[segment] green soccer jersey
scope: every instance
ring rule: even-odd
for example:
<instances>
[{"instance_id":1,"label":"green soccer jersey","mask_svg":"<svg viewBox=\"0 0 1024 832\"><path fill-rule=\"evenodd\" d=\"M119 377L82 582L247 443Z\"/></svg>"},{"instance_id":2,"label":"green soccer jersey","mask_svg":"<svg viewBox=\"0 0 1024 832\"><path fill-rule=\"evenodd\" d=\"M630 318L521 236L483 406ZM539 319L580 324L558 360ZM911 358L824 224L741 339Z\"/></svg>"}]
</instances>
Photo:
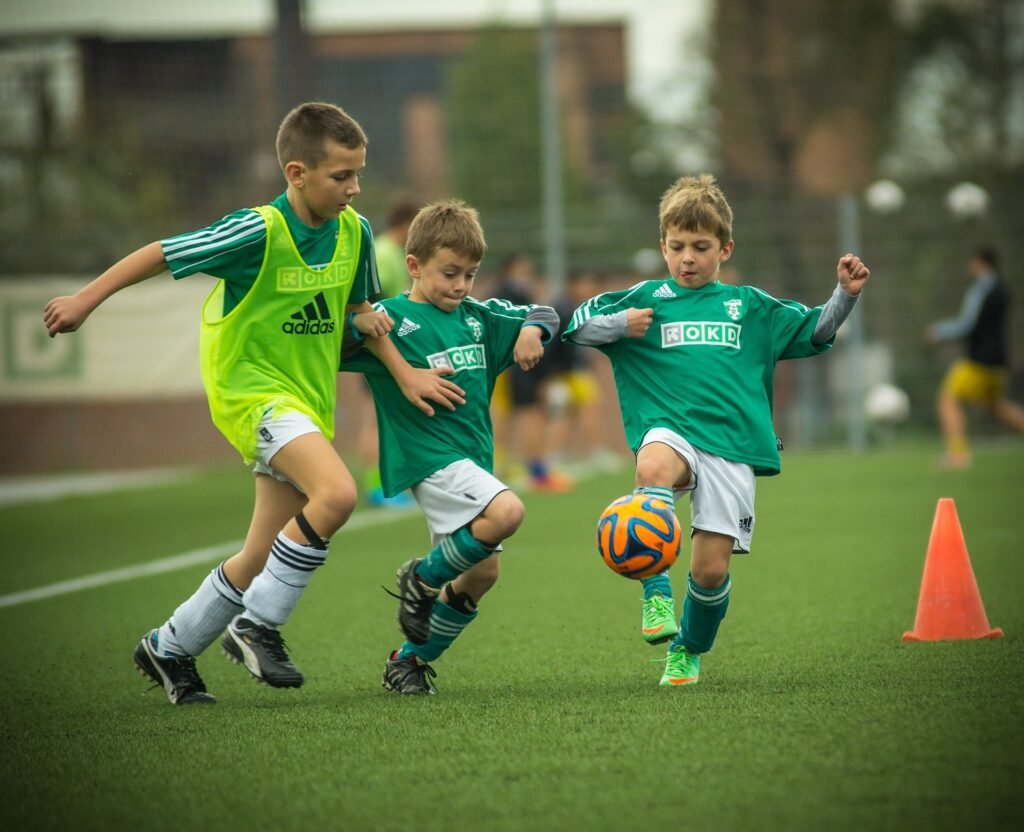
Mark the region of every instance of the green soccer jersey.
<instances>
[{"instance_id":1,"label":"green soccer jersey","mask_svg":"<svg viewBox=\"0 0 1024 832\"><path fill-rule=\"evenodd\" d=\"M812 356L831 347L832 339L817 346L811 339L822 307L810 308L793 301L776 299L755 287L712 283L698 289L684 289L670 279L644 281L626 290L598 295L577 309L562 337L568 339L595 316L615 314L629 308L653 308L653 322L643 338L623 338L596 346L609 357L613 368L627 441L636 453L646 432L659 426L672 430L698 448L722 458L751 465L757 475L777 475L781 464L772 419L774 366L779 360Z\"/></svg>"},{"instance_id":2,"label":"green soccer jersey","mask_svg":"<svg viewBox=\"0 0 1024 832\"><path fill-rule=\"evenodd\" d=\"M390 338L409 365L419 368L451 367L455 373L446 377L464 389L466 402L452 411L435 404L435 416L429 417L408 401L384 366L365 349L343 363L341 370L364 373L373 395L378 422L382 486L387 496L394 496L457 460L468 459L490 472L493 467L493 435L490 414L490 399L497 376L513 362L514 345L534 306L517 306L499 299L481 301L468 297L452 312L445 312L430 304L411 301L406 293L377 303L374 308L386 311L395 323ZM555 332L545 326L547 341Z\"/></svg>"}]
</instances>

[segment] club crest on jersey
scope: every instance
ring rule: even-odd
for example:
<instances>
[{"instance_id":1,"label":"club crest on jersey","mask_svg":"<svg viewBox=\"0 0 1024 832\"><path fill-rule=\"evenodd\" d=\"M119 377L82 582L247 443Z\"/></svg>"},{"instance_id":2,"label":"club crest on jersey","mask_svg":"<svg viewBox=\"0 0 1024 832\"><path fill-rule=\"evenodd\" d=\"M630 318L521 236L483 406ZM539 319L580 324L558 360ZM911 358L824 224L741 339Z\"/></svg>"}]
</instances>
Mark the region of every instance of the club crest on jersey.
<instances>
[{"instance_id":1,"label":"club crest on jersey","mask_svg":"<svg viewBox=\"0 0 1024 832\"><path fill-rule=\"evenodd\" d=\"M661 324L662 348L685 346L716 346L740 349L741 325L726 322L708 321L692 321Z\"/></svg>"},{"instance_id":2,"label":"club crest on jersey","mask_svg":"<svg viewBox=\"0 0 1024 832\"><path fill-rule=\"evenodd\" d=\"M726 307L727 313L732 320L739 320L741 313L742 299L732 299L724 302L723 305Z\"/></svg>"},{"instance_id":3,"label":"club crest on jersey","mask_svg":"<svg viewBox=\"0 0 1024 832\"><path fill-rule=\"evenodd\" d=\"M450 348L444 351L427 356L427 363L430 368L449 368L455 371L481 369L486 368L486 358L483 346L478 344L468 345Z\"/></svg>"},{"instance_id":4,"label":"club crest on jersey","mask_svg":"<svg viewBox=\"0 0 1024 832\"><path fill-rule=\"evenodd\" d=\"M482 337L482 325L476 318L468 317L467 322L473 332L473 336L475 341L479 342Z\"/></svg>"}]
</instances>

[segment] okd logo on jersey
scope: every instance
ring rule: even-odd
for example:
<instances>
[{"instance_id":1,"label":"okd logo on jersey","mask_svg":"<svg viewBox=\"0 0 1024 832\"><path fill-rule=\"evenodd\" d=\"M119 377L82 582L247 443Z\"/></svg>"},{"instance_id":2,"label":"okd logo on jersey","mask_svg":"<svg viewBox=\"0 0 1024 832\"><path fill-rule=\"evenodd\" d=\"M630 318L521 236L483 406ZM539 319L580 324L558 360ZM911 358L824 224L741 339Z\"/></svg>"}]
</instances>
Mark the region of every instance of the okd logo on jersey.
<instances>
[{"instance_id":1,"label":"okd logo on jersey","mask_svg":"<svg viewBox=\"0 0 1024 832\"><path fill-rule=\"evenodd\" d=\"M332 318L330 311L322 291L314 297L313 301L304 305L301 310L292 314L289 320L282 324L282 331L287 334L302 335L326 335L334 332L336 324Z\"/></svg>"},{"instance_id":2,"label":"okd logo on jersey","mask_svg":"<svg viewBox=\"0 0 1024 832\"><path fill-rule=\"evenodd\" d=\"M661 324L662 348L682 346L721 346L740 349L741 325L723 322L699 322L695 321Z\"/></svg>"},{"instance_id":3,"label":"okd logo on jersey","mask_svg":"<svg viewBox=\"0 0 1024 832\"><path fill-rule=\"evenodd\" d=\"M483 345L474 344L450 348L448 350L427 356L427 361L430 368L438 368L443 367L450 368L456 371L464 369L479 369L487 367Z\"/></svg>"}]
</instances>

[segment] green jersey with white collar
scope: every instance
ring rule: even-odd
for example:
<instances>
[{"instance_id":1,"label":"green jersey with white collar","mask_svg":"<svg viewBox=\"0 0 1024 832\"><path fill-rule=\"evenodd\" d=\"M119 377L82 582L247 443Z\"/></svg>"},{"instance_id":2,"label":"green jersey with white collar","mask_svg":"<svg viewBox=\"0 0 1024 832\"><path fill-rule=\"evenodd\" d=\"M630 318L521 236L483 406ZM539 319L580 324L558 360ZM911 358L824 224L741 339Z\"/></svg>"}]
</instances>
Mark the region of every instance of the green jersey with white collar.
<instances>
[{"instance_id":1,"label":"green jersey with white collar","mask_svg":"<svg viewBox=\"0 0 1024 832\"><path fill-rule=\"evenodd\" d=\"M636 453L646 432L660 426L679 434L696 447L725 459L751 465L757 475L774 475L780 472L780 458L772 419L774 370L777 361L815 355L830 348L833 338L819 345L811 341L822 307L810 308L794 301L777 299L756 287L711 283L697 289L684 289L670 279L643 281L628 289L598 295L577 308L562 337L575 342L589 322L633 308L653 308L653 322L643 338L622 337L594 345L609 357L615 378L627 442Z\"/></svg>"},{"instance_id":2,"label":"green jersey with white collar","mask_svg":"<svg viewBox=\"0 0 1024 832\"><path fill-rule=\"evenodd\" d=\"M454 461L468 459L489 472L493 467L493 433L490 415L490 401L497 376L512 364L515 344L523 326L540 325L545 343L556 333L558 321L553 309L542 306L518 306L497 298L481 301L469 297L449 313L427 303L414 302L406 292L375 304L376 309L386 311L395 323L389 337L409 364L418 368L450 367L455 372L445 377L464 389L466 402L452 411L434 404L435 416L427 416L407 400L385 367L365 349L342 363L341 370L364 373L373 394L379 429L381 481L387 497L409 488Z\"/></svg>"}]
</instances>

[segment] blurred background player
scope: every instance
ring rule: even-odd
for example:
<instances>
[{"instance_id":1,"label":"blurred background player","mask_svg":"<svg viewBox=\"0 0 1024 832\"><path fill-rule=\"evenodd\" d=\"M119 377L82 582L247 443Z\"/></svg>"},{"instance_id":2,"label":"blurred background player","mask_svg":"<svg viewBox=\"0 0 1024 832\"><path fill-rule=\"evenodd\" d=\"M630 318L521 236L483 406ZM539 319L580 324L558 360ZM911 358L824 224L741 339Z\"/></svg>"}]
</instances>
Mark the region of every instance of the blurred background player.
<instances>
[{"instance_id":1,"label":"blurred background player","mask_svg":"<svg viewBox=\"0 0 1024 832\"><path fill-rule=\"evenodd\" d=\"M381 299L393 297L407 290L411 284L405 261L405 247L410 225L422 204L409 195L399 194L392 198L388 208L385 229L375 237L374 244ZM378 437L375 410L368 387L361 382L358 386L359 394L359 427L357 443L363 473L362 478L364 498L372 505L399 508L412 506L412 497L405 492L386 498L382 490L378 459Z\"/></svg>"},{"instance_id":2,"label":"blurred background player","mask_svg":"<svg viewBox=\"0 0 1024 832\"><path fill-rule=\"evenodd\" d=\"M548 413L546 405L547 384L553 369L551 362L546 356L528 373L515 363L499 378L492 406L497 467L512 481L521 481L529 490L561 492L571 489L571 480L562 472L552 470L546 457L548 446ZM531 258L521 253L513 253L502 261L498 279L493 288L492 296L519 306L528 306L544 299Z\"/></svg>"},{"instance_id":3,"label":"blurred background player","mask_svg":"<svg viewBox=\"0 0 1024 832\"><path fill-rule=\"evenodd\" d=\"M971 459L967 435L967 418L963 402L970 402L983 407L1003 423L1024 432L1024 408L1006 398L1009 350L1008 339L1010 307L1010 294L998 271L998 254L992 247L978 247L967 260L967 274L971 282L964 294L958 317L935 322L926 330L926 337L932 345L953 340L964 340L966 354L951 366L941 385L937 400L938 419L945 446L944 467L964 468L970 465Z\"/></svg>"},{"instance_id":4,"label":"blurred background player","mask_svg":"<svg viewBox=\"0 0 1024 832\"><path fill-rule=\"evenodd\" d=\"M536 366L558 328L558 318L551 307L513 304L501 299L477 301L469 296L486 247L476 211L459 201L443 201L425 207L414 221L409 234L407 264L414 283L410 292L378 303L395 323L390 338L407 361L414 367L451 367L467 401L458 411L429 419L408 404L382 364L364 352L343 366L344 370L364 372L374 395L380 426L382 478L386 495L410 488L425 513L433 547L424 557L408 561L398 570L399 623L407 640L386 659L383 687L401 694L433 694L431 665L477 617L480 599L498 580L500 543L519 528L525 511L521 500L492 472L494 449L489 407L495 380L514 360L524 371Z\"/></svg>"},{"instance_id":5,"label":"blurred background player","mask_svg":"<svg viewBox=\"0 0 1024 832\"><path fill-rule=\"evenodd\" d=\"M550 374L545 386L545 402L548 424L544 432L547 438L547 459L559 469L600 470L618 468L621 458L606 446L607 431L602 418L602 395L601 386L592 362L596 359L604 360L600 354L567 340L559 338L547 348L544 361L550 365ZM585 269L572 271L568 277L565 295L554 303L554 307L563 325L570 320L575 309L600 292L601 283L595 271Z\"/></svg>"},{"instance_id":6,"label":"blurred background player","mask_svg":"<svg viewBox=\"0 0 1024 832\"><path fill-rule=\"evenodd\" d=\"M116 292L170 270L175 280L201 271L219 279L203 308L200 345L203 381L214 423L254 471L255 501L251 523L241 551L215 568L164 624L141 637L132 658L139 671L164 689L172 705L215 702L196 669L196 658L222 633L225 653L271 687L299 687L304 677L290 660L280 633L317 569L326 562L329 539L347 520L355 505L357 488L347 468L333 448L336 371L345 329L357 329L417 406L432 413L427 397L451 408L462 396L456 385L408 366L385 336L392 322L365 300L378 293L370 228L352 206L366 158L367 137L353 117L332 104L313 102L294 108L280 124L275 148L288 188L271 204L232 213L208 228L150 243L119 261L73 296L55 298L46 305L43 319L50 336L77 330L96 307Z\"/></svg>"},{"instance_id":7,"label":"blurred background player","mask_svg":"<svg viewBox=\"0 0 1024 832\"><path fill-rule=\"evenodd\" d=\"M814 310L795 302L776 299L755 287L726 285L718 280L720 266L733 254L732 209L711 175L680 178L666 191L659 206L660 246L669 273L666 278L644 281L627 290L602 294L577 308L562 337L599 348L612 360L626 437L636 457L635 492L672 502L685 493L691 494L692 550L682 617L676 625L670 580L667 572L643 580L644 598L641 635L650 645L670 641L661 686L690 685L699 681L701 655L711 649L728 608L731 586L729 570L732 554L749 552L755 524L755 477L779 474L781 467L771 408L774 366L780 360L813 356L829 349L839 326L850 313L870 273L858 257L848 253L837 262L837 283L829 302Z\"/></svg>"}]
</instances>

